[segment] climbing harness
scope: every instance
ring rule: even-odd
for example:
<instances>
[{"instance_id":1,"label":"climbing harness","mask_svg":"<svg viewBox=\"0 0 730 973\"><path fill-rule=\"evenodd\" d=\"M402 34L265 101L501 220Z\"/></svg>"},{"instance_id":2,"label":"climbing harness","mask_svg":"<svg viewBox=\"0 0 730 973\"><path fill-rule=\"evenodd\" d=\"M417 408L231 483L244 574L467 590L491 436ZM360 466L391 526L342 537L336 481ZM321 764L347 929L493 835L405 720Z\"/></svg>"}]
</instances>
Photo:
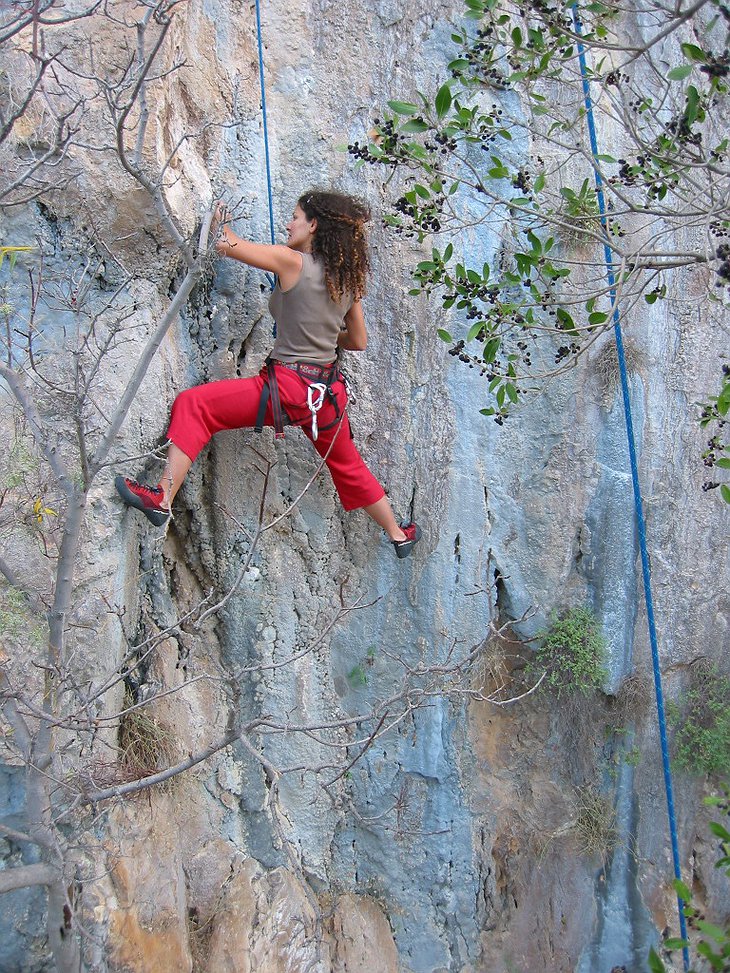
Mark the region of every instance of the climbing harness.
<instances>
[{"instance_id":1,"label":"climbing harness","mask_svg":"<svg viewBox=\"0 0 730 973\"><path fill-rule=\"evenodd\" d=\"M641 558L643 582L652 659L656 700L674 872L676 880L681 880L681 871L669 754L657 635L655 623L647 542L632 416L628 380L617 295L613 253L609 244L604 241L604 252L609 293L613 310L613 321L620 375L628 442L635 509ZM576 4L572 9L575 32L579 39L577 44L593 164L594 176L601 223L604 232L608 238L608 226L602 176L597 162L599 155L594 115L584 46L581 41L582 27ZM677 899L681 937L686 940L687 933L683 901L679 895ZM689 971L689 953L686 947L682 950L684 970Z\"/></svg>"},{"instance_id":2,"label":"climbing harness","mask_svg":"<svg viewBox=\"0 0 730 973\"><path fill-rule=\"evenodd\" d=\"M340 370L338 360L330 365L305 362L286 362L268 357L266 361L264 383L260 398L254 430L258 433L262 433L268 403L271 402L275 439L284 438L284 425L303 425L305 421L296 421L291 419L282 406L276 374L276 365L295 372L307 384L307 406L310 412L312 437L316 442L320 431L325 431L331 428L341 420L342 415L336 395L332 387L338 381L346 382L344 376ZM321 427L318 424L318 414L327 398L332 404L335 411L335 420Z\"/></svg>"}]
</instances>

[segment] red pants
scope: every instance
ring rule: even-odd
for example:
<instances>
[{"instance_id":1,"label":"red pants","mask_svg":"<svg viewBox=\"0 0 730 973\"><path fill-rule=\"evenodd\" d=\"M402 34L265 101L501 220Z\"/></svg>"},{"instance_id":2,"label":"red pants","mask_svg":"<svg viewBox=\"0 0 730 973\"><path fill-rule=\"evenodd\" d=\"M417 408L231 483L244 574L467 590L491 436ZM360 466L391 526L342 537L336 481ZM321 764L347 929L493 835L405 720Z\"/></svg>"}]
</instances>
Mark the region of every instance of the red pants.
<instances>
[{"instance_id":1,"label":"red pants","mask_svg":"<svg viewBox=\"0 0 730 973\"><path fill-rule=\"evenodd\" d=\"M245 379L223 380L194 387L177 395L172 408L168 438L193 461L215 432L255 426L264 373L263 369L258 376ZM343 411L348 399L344 381L340 380L332 384L342 418L342 423L336 422L337 414L333 404L327 396L318 414L319 435L314 445L320 456L325 456L334 438L334 444L326 461L343 507L348 511L375 503L384 496L384 490L366 466L353 441L347 416ZM311 414L307 404L307 383L295 371L275 365L282 407L294 423L299 424L311 441ZM270 400L264 417L266 426L273 424ZM329 429L321 428L335 422Z\"/></svg>"}]
</instances>

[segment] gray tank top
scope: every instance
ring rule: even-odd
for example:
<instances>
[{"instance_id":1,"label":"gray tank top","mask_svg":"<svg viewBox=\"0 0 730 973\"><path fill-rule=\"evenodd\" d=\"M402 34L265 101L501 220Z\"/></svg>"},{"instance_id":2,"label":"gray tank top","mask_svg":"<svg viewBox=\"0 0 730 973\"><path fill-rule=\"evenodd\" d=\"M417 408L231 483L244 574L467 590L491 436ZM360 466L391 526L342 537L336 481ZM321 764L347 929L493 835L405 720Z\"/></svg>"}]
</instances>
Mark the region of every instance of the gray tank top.
<instances>
[{"instance_id":1,"label":"gray tank top","mask_svg":"<svg viewBox=\"0 0 730 973\"><path fill-rule=\"evenodd\" d=\"M296 284L287 291L282 291L278 280L269 300L269 309L276 322L277 335L271 357L286 362L304 361L328 364L335 360L338 336L346 314L354 302L347 294L337 303L332 301L326 289L323 265L307 253L302 253L303 265L301 274Z\"/></svg>"}]
</instances>

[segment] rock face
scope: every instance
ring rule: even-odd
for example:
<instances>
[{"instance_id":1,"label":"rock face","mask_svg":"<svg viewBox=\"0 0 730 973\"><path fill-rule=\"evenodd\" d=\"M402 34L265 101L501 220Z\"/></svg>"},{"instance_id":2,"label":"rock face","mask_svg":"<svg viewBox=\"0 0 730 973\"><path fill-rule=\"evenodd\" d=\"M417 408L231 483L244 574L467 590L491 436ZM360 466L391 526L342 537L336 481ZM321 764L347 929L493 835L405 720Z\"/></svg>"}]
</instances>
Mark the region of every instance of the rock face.
<instances>
[{"instance_id":1,"label":"rock face","mask_svg":"<svg viewBox=\"0 0 730 973\"><path fill-rule=\"evenodd\" d=\"M412 245L394 240L375 222L372 233L374 275L366 303L371 342L365 355L347 355L356 441L399 512L422 522L425 536L410 561L398 562L365 514L341 511L328 476L319 476L291 515L265 532L235 593L215 615L196 625L201 599L210 605L232 587L249 551L267 462L266 521L281 514L315 471L314 453L298 430L276 445L270 434L224 433L206 448L185 484L166 532L121 509L111 486L116 468L156 472L170 404L178 390L200 382L255 374L272 343L264 275L240 264L212 261L156 356L114 446L114 467L103 468L91 490L76 568L71 634L75 685L100 687L131 649L154 639L154 651L133 667L97 702L92 777L96 787L119 782L119 712L147 699L150 774L233 735L226 746L173 781L100 807L78 824L87 969L104 973L302 973L482 973L637 970L662 929L676 922L656 722L648 693L621 694L629 673L649 688L650 661L620 393L599 380L596 354L515 412L502 430L481 416L483 381L443 352L434 307L408 296ZM379 184L335 148L364 136L377 105L433 86L434 64L442 71L458 2L274 1L262 10L276 233L304 187L332 183L378 202ZM697 656L721 657L727 642L726 524L719 506L702 498L695 462L703 443L690 403L716 381L717 315L677 277L676 293L628 321L629 341L639 351L631 380L666 690L676 694ZM169 208L187 233L219 193L237 203L239 233L267 240L267 207L254 14L249 5L190 0L174 13L164 57L187 65L156 90L148 106L158 163L192 130L201 136L182 143L169 173ZM146 335L163 315L181 272L148 201L105 155L79 152L76 181L7 212L1 244L38 239L49 274L86 280L96 308L127 274L128 341L110 348L94 393L102 417L120 397ZM516 642L534 635L554 608L591 603L610 643L608 691L580 706L539 694L502 710L473 692L496 678L488 662L445 678L450 666L487 641L489 622L513 622ZM680 774L676 782L682 861L701 900L718 909L728 885L713 868L697 782ZM26 890L8 894L0 941L0 971L53 969L43 947L42 896ZM8 528L4 560L45 598L50 591L46 533L29 518ZM67 31L82 53L85 36L109 57L133 36L120 22L77 21ZM22 831L22 776L11 744L6 747L0 822ZM43 297L43 355L52 362L75 319L67 304ZM616 803L619 853L585 835L594 796ZM13 674L34 683L28 660L44 658L27 625L7 638ZM14 445L4 476L16 476L21 446L30 436L3 395L3 436ZM6 867L34 860L30 848L2 843ZM467 244L492 256L499 240L486 229ZM63 752L64 771L89 762L70 742ZM629 743L609 742L617 726Z\"/></svg>"}]
</instances>

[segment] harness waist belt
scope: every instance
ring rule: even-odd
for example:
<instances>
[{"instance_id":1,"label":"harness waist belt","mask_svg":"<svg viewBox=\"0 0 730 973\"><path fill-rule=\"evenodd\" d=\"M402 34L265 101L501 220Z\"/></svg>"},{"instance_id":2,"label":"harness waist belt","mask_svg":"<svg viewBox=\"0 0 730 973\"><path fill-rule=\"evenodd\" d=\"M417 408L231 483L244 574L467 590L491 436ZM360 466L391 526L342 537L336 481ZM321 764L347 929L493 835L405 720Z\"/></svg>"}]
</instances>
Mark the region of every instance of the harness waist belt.
<instances>
[{"instance_id":1,"label":"harness waist belt","mask_svg":"<svg viewBox=\"0 0 730 973\"><path fill-rule=\"evenodd\" d=\"M285 362L280 360L270 359L271 364L278 365L293 371L305 378L312 381L328 383L334 380L334 377L337 370L337 361L327 365L323 365L318 363L302 362Z\"/></svg>"}]
</instances>

